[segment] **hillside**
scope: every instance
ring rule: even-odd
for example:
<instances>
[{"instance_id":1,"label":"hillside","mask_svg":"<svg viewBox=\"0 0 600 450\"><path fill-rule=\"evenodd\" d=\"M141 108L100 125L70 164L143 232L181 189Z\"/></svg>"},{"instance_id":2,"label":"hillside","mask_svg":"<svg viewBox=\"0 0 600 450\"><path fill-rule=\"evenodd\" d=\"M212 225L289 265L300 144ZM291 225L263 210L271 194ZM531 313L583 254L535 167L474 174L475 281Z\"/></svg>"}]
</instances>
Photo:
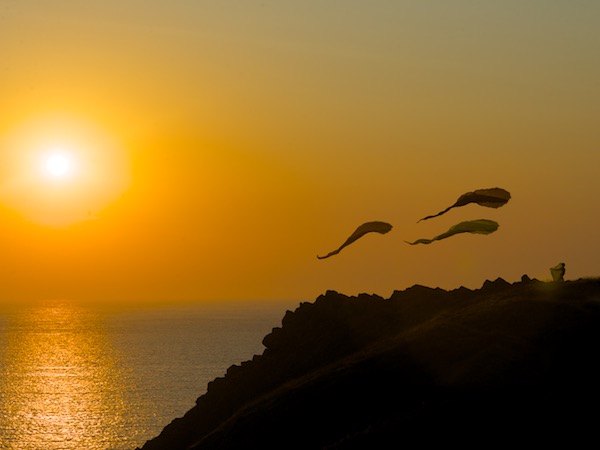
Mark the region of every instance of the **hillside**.
<instances>
[{"instance_id":1,"label":"hillside","mask_svg":"<svg viewBox=\"0 0 600 450\"><path fill-rule=\"evenodd\" d=\"M363 294L353 298L331 291L285 315L281 325L264 338L265 352L240 365L230 367L225 376L209 383L207 393L199 398L195 407L166 427L160 435L143 445L143 450L274 448L283 449L306 449L401 448L405 443L487 445L500 442L542 444L564 440L572 444L594 438L600 414L600 369L596 363L600 341L600 280L590 279L552 284L524 278L513 285L503 280L486 281L481 289L472 291L465 288L449 291L418 286L395 292L389 299Z\"/></svg>"}]
</instances>

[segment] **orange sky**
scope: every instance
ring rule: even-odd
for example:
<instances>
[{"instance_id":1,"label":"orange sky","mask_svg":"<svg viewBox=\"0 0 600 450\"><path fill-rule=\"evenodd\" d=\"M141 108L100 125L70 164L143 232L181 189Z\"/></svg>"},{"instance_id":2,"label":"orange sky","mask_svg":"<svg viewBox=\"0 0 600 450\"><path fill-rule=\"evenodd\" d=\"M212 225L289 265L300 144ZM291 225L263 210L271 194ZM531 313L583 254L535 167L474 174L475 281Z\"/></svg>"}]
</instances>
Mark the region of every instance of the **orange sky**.
<instances>
[{"instance_id":1,"label":"orange sky","mask_svg":"<svg viewBox=\"0 0 600 450\"><path fill-rule=\"evenodd\" d=\"M337 2L247 1L91 2L8 0L0 8L0 300L15 301L49 298L127 300L311 299L330 288L349 294L367 292L385 296L416 283L446 288L479 287L487 277L517 280L523 273L549 279L549 267L564 260L568 278L598 275L600 131L600 4L591 1L473 2ZM514 198L497 211L470 205L419 225L417 219L445 208L465 191L496 186L509 190ZM426 246L408 246L405 241L439 234L460 221L481 218L496 220L501 228L490 236L462 235ZM374 220L388 221L395 227L387 236L369 234L334 257L319 262L315 257L337 248L360 223ZM69 178L56 180L43 173L43 158L57 146L67 148L75 165Z\"/></svg>"}]
</instances>

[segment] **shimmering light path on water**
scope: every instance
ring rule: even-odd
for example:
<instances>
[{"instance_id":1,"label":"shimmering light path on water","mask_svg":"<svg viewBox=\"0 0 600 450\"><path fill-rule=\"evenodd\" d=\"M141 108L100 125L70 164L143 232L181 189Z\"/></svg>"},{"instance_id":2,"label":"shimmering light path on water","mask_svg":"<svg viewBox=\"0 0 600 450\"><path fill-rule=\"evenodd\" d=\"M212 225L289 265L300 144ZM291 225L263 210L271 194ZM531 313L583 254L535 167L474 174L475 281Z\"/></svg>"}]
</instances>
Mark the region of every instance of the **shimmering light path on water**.
<instances>
[{"instance_id":1,"label":"shimmering light path on water","mask_svg":"<svg viewBox=\"0 0 600 450\"><path fill-rule=\"evenodd\" d=\"M210 306L179 306L112 310L84 307L64 302L15 308L0 314L0 450L20 450L133 449L155 435L174 418L183 415L205 391L208 381L223 375L228 366L249 359L255 354L262 352L261 338L274 326L278 326L285 310L282 305Z\"/></svg>"},{"instance_id":2,"label":"shimmering light path on water","mask_svg":"<svg viewBox=\"0 0 600 450\"><path fill-rule=\"evenodd\" d=\"M82 309L63 304L28 309L16 312L8 323L3 344L2 385L2 414L1 419L2 447L13 449L43 449L110 448L113 443L117 449L126 437L114 432L126 428L127 411L130 407L132 386L127 386L127 380L120 373L118 357L112 349L98 317Z\"/></svg>"}]
</instances>

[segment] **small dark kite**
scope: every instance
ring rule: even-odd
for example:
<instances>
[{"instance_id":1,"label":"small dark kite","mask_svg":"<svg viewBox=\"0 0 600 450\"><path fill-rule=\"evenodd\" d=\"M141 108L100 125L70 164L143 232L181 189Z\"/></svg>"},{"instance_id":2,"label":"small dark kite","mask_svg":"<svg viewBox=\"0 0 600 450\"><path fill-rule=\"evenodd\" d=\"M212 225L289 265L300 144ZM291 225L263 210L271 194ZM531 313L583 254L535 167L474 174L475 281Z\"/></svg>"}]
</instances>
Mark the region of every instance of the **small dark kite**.
<instances>
[{"instance_id":1,"label":"small dark kite","mask_svg":"<svg viewBox=\"0 0 600 450\"><path fill-rule=\"evenodd\" d=\"M419 221L427 220L444 214L453 208L464 206L471 203L476 203L482 206L493 208L499 208L508 202L511 197L509 192L501 188L492 188L488 189L481 189L461 195L453 205L442 211L434 215L427 216L419 220Z\"/></svg>"},{"instance_id":2,"label":"small dark kite","mask_svg":"<svg viewBox=\"0 0 600 450\"><path fill-rule=\"evenodd\" d=\"M324 259L337 254L345 247L362 237L364 235L371 232L376 232L382 234L388 233L392 229L392 225L388 223L376 221L365 223L358 227L350 237L337 249L324 256L317 256L318 259Z\"/></svg>"}]
</instances>

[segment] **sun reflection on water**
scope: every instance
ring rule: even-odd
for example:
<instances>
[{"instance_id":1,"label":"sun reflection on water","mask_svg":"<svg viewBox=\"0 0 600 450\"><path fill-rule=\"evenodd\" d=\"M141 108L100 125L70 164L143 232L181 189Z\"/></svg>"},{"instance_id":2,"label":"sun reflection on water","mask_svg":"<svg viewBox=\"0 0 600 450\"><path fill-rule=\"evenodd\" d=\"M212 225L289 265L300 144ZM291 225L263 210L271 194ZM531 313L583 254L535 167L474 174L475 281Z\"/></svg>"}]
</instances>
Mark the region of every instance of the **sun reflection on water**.
<instances>
[{"instance_id":1,"label":"sun reflection on water","mask_svg":"<svg viewBox=\"0 0 600 450\"><path fill-rule=\"evenodd\" d=\"M57 303L14 310L0 326L4 328L0 354L0 448L9 450L38 449L107 449L134 448L131 440L134 436L127 435L127 415L132 399L123 397L125 392L135 392L132 386L126 386L129 379L112 348L104 330L101 315L88 309L65 303Z\"/></svg>"}]
</instances>

